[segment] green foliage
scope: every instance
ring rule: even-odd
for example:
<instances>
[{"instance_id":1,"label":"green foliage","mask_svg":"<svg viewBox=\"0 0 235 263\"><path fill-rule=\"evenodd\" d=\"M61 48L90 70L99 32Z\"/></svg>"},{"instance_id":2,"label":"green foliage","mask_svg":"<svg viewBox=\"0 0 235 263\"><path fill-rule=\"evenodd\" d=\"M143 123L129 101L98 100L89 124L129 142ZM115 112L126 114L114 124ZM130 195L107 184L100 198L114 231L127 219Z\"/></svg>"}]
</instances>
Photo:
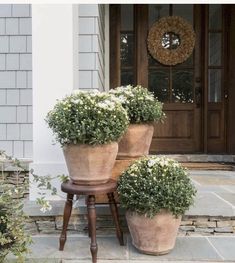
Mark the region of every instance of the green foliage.
<instances>
[{"instance_id":1,"label":"green foliage","mask_svg":"<svg viewBox=\"0 0 235 263\"><path fill-rule=\"evenodd\" d=\"M148 217L152 217L157 214L160 210L165 209L171 212L176 216L181 215L193 204L194 197L196 193L196 189L191 182L186 170L177 162L171 159L164 157L145 157L134 162L120 177L118 184L118 190L121 205L127 209L138 213L147 215Z\"/></svg>"},{"instance_id":2,"label":"green foliage","mask_svg":"<svg viewBox=\"0 0 235 263\"><path fill-rule=\"evenodd\" d=\"M118 140L123 135L129 124L127 114L118 100L106 93L79 92L66 97L57 103L51 111L47 114L46 121L56 136L56 140L62 145L69 144L88 144L93 145L110 143Z\"/></svg>"},{"instance_id":3,"label":"green foliage","mask_svg":"<svg viewBox=\"0 0 235 263\"><path fill-rule=\"evenodd\" d=\"M25 231L25 222L27 218L23 211L23 201L22 196L24 195L27 185L28 184L18 184L20 174L23 170L19 160L13 158L7 155L2 151L0 151L0 166L2 167L2 171L0 175L0 260L3 260L6 255L11 252L17 257L17 262L24 262L24 254L28 252L28 246L32 241L29 235ZM4 175L4 167L5 163L9 163L10 165L14 167L14 173L16 177L16 185L11 183Z\"/></svg>"},{"instance_id":4,"label":"green foliage","mask_svg":"<svg viewBox=\"0 0 235 263\"><path fill-rule=\"evenodd\" d=\"M145 88L139 85L135 87L128 85L129 86L124 86L114 89L110 90L110 94L114 95L119 99L123 106L126 110L128 114L129 118L131 124L140 123L145 123L161 121L164 119L165 115L162 110L163 104L156 99L153 94Z\"/></svg>"},{"instance_id":5,"label":"green foliage","mask_svg":"<svg viewBox=\"0 0 235 263\"><path fill-rule=\"evenodd\" d=\"M57 189L57 188L52 186L52 182L55 181L59 180L62 183L69 181L69 177L63 174L61 175L53 176L49 175L45 176L39 176L35 174L33 169L31 169L30 172L33 178L33 183L35 183L38 190L38 195L40 196L36 199L36 203L41 207L40 210L41 211L44 213L51 210L52 208L51 204L50 203L48 199L47 201L47 194L51 194L53 196L59 196Z\"/></svg>"}]
</instances>

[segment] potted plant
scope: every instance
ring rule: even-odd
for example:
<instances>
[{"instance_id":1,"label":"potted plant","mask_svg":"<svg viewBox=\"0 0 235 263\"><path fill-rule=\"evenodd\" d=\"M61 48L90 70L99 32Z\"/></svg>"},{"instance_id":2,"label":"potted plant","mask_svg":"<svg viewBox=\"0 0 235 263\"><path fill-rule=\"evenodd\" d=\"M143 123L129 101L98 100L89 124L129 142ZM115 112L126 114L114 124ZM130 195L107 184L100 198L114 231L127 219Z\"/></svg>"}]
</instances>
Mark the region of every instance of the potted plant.
<instances>
[{"instance_id":1,"label":"potted plant","mask_svg":"<svg viewBox=\"0 0 235 263\"><path fill-rule=\"evenodd\" d=\"M118 191L120 203L123 207L127 209L126 213L126 217L132 240L133 245L140 251L144 253L158 255L167 253L174 248L177 232L181 221L181 217L193 202L196 191L185 169L177 162L171 159L164 157L144 157L134 162L120 177L118 183Z\"/></svg>"},{"instance_id":2,"label":"potted plant","mask_svg":"<svg viewBox=\"0 0 235 263\"><path fill-rule=\"evenodd\" d=\"M20 179L19 178L20 172L24 169L20 164L18 160L11 157L7 155L2 151L0 151L0 164L2 172L0 174L0 262L3 262L5 257L10 253L14 254L17 258L17 262L21 263L25 262L25 254L29 252L28 248L32 241L30 235L26 232L25 228L25 224L27 217L24 213L23 208L23 196L26 191L27 185L24 183L19 183ZM5 175L4 168L7 162L14 169L14 173L16 184L12 184L12 177L9 181Z\"/></svg>"},{"instance_id":3,"label":"potted plant","mask_svg":"<svg viewBox=\"0 0 235 263\"><path fill-rule=\"evenodd\" d=\"M46 121L56 136L56 140L62 145L65 158L71 180L76 184L90 184L105 183L111 177L111 173L116 157L118 149L118 141L127 129L128 125L128 117L125 110L120 103L107 93L78 92L67 97L57 102L53 109L47 114Z\"/></svg>"},{"instance_id":4,"label":"potted plant","mask_svg":"<svg viewBox=\"0 0 235 263\"><path fill-rule=\"evenodd\" d=\"M110 90L110 93L119 99L123 106L126 110L129 118L130 124L127 131L119 143L118 159L125 159L139 157L148 154L154 130L154 122L162 121L165 115L162 110L163 104L156 99L153 94L145 88L139 85L135 87L129 85L120 87Z\"/></svg>"}]
</instances>

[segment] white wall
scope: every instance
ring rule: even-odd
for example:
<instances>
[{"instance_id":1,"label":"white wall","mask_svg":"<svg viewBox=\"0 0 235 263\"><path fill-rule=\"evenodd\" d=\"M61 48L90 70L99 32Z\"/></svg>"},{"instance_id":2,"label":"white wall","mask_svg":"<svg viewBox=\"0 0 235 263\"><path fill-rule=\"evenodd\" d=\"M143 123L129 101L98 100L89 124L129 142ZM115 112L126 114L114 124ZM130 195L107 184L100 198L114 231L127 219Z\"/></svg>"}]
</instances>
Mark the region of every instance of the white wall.
<instances>
[{"instance_id":1,"label":"white wall","mask_svg":"<svg viewBox=\"0 0 235 263\"><path fill-rule=\"evenodd\" d=\"M78 35L73 32L78 32L76 28L78 26L77 5L67 4L57 5L41 4L39 5L32 5L32 14L33 20L32 27L33 43L32 41L33 59L33 110L34 126L33 143L34 157L32 167L37 175L41 176L49 174L53 175L67 173L62 151L58 144L52 146L53 137L51 131L47 126L44 119L48 111L52 109L57 100L72 92L73 89L78 87L78 77L75 75L78 74L78 68L76 56L78 53L78 47L76 38ZM32 186L30 190L30 199L34 200L36 196L36 189Z\"/></svg>"}]
</instances>

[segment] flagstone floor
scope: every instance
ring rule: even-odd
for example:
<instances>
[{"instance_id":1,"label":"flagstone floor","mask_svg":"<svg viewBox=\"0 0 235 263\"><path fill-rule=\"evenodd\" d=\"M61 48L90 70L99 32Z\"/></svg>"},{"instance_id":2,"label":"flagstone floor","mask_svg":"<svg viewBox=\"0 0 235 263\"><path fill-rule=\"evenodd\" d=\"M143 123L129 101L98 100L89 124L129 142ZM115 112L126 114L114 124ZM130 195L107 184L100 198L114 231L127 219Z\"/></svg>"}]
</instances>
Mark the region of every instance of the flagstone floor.
<instances>
[{"instance_id":1,"label":"flagstone floor","mask_svg":"<svg viewBox=\"0 0 235 263\"><path fill-rule=\"evenodd\" d=\"M181 236L177 237L176 246L172 252L163 256L150 256L139 253L133 246L129 234L125 234L125 246L119 246L114 234L104 234L98 234L97 240L98 242L98 263L104 263L108 262L113 263L137 263L170 262L174 263L205 262L235 262L235 234L219 236ZM235 218L235 171L190 171L190 175L198 190L195 206L188 211L186 215L199 216L221 216ZM91 261L89 246L90 240L86 235L74 235L69 236L63 252L58 251L58 235L37 235L33 237L34 243L31 248L32 254L28 255L27 262L34 263L38 262L43 263L87 263ZM9 256L6 262L18 262L11 256ZM29 206L26 210L35 213L34 208ZM55 214L55 211L50 212Z\"/></svg>"},{"instance_id":2,"label":"flagstone floor","mask_svg":"<svg viewBox=\"0 0 235 263\"><path fill-rule=\"evenodd\" d=\"M235 237L228 237L224 236L214 237L178 237L176 243L174 250L169 254L161 256L152 256L141 254L132 246L130 236L126 234L125 239L125 246L119 246L118 242L114 236L99 236L97 240L98 242L98 263L107 262L131 262L135 263L146 262L150 263L153 262L174 262L181 261L196 262L235 262ZM28 256L27 262L53 263L68 263L91 262L89 247L90 241L88 237L72 235L74 236L69 236L63 252L58 251L58 244L59 236L40 236L34 237L34 243L31 248L32 250L32 254ZM16 262L14 259L9 257L7 262Z\"/></svg>"}]
</instances>

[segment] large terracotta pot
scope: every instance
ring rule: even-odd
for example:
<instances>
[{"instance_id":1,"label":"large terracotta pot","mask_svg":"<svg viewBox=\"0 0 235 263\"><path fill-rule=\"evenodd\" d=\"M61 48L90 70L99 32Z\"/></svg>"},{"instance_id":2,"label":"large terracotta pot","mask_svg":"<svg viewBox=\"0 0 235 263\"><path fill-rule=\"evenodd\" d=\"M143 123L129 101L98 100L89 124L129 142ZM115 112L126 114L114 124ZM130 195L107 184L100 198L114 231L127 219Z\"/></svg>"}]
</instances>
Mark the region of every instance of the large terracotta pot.
<instances>
[{"instance_id":1,"label":"large terracotta pot","mask_svg":"<svg viewBox=\"0 0 235 263\"><path fill-rule=\"evenodd\" d=\"M110 179L112 175L112 170L114 165L118 150L118 143L114 142L114 143L102 145L94 146L82 144L75 145L71 144L63 147L63 150L70 177L74 184L94 185L97 184L106 183Z\"/></svg>"},{"instance_id":2,"label":"large terracotta pot","mask_svg":"<svg viewBox=\"0 0 235 263\"><path fill-rule=\"evenodd\" d=\"M139 214L127 211L126 213L126 217L129 229L132 239L132 244L140 251L147 254L160 255L169 253L174 247L179 226L181 221L181 217L177 218L170 213L166 211L162 211L152 218L145 217L144 215L139 215Z\"/></svg>"},{"instance_id":3,"label":"large terracotta pot","mask_svg":"<svg viewBox=\"0 0 235 263\"><path fill-rule=\"evenodd\" d=\"M119 143L119 147L117 159L123 159L134 158L149 154L149 150L152 139L154 128L152 124L130 124L126 132Z\"/></svg>"}]
</instances>

